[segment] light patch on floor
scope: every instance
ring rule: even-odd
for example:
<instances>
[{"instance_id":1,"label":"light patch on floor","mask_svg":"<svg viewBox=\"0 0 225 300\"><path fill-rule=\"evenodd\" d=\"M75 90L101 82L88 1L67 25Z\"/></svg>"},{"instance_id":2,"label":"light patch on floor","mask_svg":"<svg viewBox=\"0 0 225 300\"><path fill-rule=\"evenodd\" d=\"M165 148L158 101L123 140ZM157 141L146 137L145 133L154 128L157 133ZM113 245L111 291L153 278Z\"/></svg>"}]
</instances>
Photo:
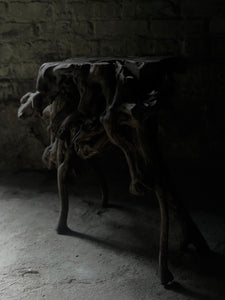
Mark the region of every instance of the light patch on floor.
<instances>
[{"instance_id":1,"label":"light patch on floor","mask_svg":"<svg viewBox=\"0 0 225 300\"><path fill-rule=\"evenodd\" d=\"M177 283L175 290L168 290L161 286L158 276L159 211L156 202L149 195L149 201L145 199L134 197L128 194L120 182L113 183L110 187L110 202L115 205L105 211L101 211L100 202L100 192L95 181L90 178L81 179L73 190L70 203L69 227L76 232L73 236L57 235L55 230L59 209L55 177L46 172L21 172L14 174L1 174L0 179L0 299L7 300L59 299L78 300L130 300L169 299L173 300L194 299L225 299L225 223L224 219L209 212L199 211L192 211L193 216L214 252L210 257L201 257L193 251L181 254L178 249L179 231L173 220L170 244L170 268L174 275Z\"/></svg>"}]
</instances>

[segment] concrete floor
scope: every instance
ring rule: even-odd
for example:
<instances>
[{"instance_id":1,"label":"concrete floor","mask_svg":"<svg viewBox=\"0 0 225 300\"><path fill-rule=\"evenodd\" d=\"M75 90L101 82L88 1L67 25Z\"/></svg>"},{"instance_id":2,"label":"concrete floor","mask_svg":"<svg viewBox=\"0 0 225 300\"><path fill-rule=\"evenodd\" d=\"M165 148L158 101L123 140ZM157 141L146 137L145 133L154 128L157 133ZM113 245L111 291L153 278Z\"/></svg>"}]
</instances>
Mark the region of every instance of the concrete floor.
<instances>
[{"instance_id":1,"label":"concrete floor","mask_svg":"<svg viewBox=\"0 0 225 300\"><path fill-rule=\"evenodd\" d=\"M67 236L57 235L55 228L58 216L58 202L55 177L46 172L20 172L12 174L0 173L0 299L5 300L33 299L104 300L119 300L180 299L225 299L225 221L223 217L210 211L192 209L193 217L203 233L213 251L210 257L200 257L194 250L184 253L178 251L179 230L172 219L170 242L170 268L174 275L177 283L172 289L166 289L160 285L157 266L159 231L159 213L156 201L150 195L148 200L131 196L126 192L126 188L118 180L114 181L111 187L111 199L112 207L104 211L100 211L100 193L96 182L91 178L79 179L76 186L72 193L69 220L69 227L77 232L74 236Z\"/></svg>"}]
</instances>

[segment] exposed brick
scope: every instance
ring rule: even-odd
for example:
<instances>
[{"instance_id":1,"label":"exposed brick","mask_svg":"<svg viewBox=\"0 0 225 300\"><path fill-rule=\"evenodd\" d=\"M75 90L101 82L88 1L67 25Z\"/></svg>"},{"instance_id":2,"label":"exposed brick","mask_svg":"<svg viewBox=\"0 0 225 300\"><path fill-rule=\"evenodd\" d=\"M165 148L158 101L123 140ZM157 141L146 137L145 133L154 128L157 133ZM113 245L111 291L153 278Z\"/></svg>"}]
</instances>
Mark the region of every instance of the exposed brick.
<instances>
[{"instance_id":1,"label":"exposed brick","mask_svg":"<svg viewBox=\"0 0 225 300\"><path fill-rule=\"evenodd\" d=\"M115 36L128 36L141 35L145 35L149 34L149 29L148 22L144 20L136 20L132 21L117 21L99 22L95 22L95 31L96 37L100 38L104 37Z\"/></svg>"},{"instance_id":2,"label":"exposed brick","mask_svg":"<svg viewBox=\"0 0 225 300\"><path fill-rule=\"evenodd\" d=\"M70 5L67 6L68 11L71 12L71 13L73 17L74 18L79 21L88 20L89 20L93 19L94 13L93 5L85 3L83 3L79 1L80 2L75 2Z\"/></svg>"},{"instance_id":3,"label":"exposed brick","mask_svg":"<svg viewBox=\"0 0 225 300\"><path fill-rule=\"evenodd\" d=\"M8 16L7 12L8 12L7 8L7 4L4 2L0 2L0 19L6 19Z\"/></svg>"},{"instance_id":4,"label":"exposed brick","mask_svg":"<svg viewBox=\"0 0 225 300\"><path fill-rule=\"evenodd\" d=\"M6 169L18 168L22 166L22 165L26 168L42 168L41 159L41 154L43 151L43 146L40 141L33 136L29 133L29 126L32 122L22 122L16 119L17 111L17 105L8 102L7 101L7 105L0 105L0 128L1 142L0 153L1 159L0 164L0 168ZM36 125L37 130L40 128L41 124L36 121L35 127ZM12 145L14 145L16 151L12 151ZM3 159L7 157L7 160ZM10 129L10 135L9 132L9 127Z\"/></svg>"},{"instance_id":5,"label":"exposed brick","mask_svg":"<svg viewBox=\"0 0 225 300\"><path fill-rule=\"evenodd\" d=\"M154 41L153 39L142 36L137 36L134 38L125 38L124 41L125 54L123 55L134 56L145 56L150 55L148 56L155 55L154 50Z\"/></svg>"},{"instance_id":6,"label":"exposed brick","mask_svg":"<svg viewBox=\"0 0 225 300\"><path fill-rule=\"evenodd\" d=\"M4 77L6 78L0 78L0 96L1 100L4 100L8 98L12 98L13 94L15 93L12 79L8 77Z\"/></svg>"},{"instance_id":7,"label":"exposed brick","mask_svg":"<svg viewBox=\"0 0 225 300\"><path fill-rule=\"evenodd\" d=\"M121 15L121 8L119 4L115 2L108 2L90 1L86 2L84 1L82 2L78 1L80 2L75 2L70 5L67 6L68 11L71 11L73 16L79 21L83 21L84 20L88 21L93 20L108 20L119 19Z\"/></svg>"},{"instance_id":8,"label":"exposed brick","mask_svg":"<svg viewBox=\"0 0 225 300\"><path fill-rule=\"evenodd\" d=\"M125 40L111 39L104 39L100 41L100 50L99 54L102 56L122 56L126 55L126 50L125 43L124 45Z\"/></svg>"},{"instance_id":9,"label":"exposed brick","mask_svg":"<svg viewBox=\"0 0 225 300\"><path fill-rule=\"evenodd\" d=\"M57 23L53 22L48 22L44 21L46 22L34 23L34 26L38 27L39 34L37 35L41 38L45 40L54 38L55 34L56 35L59 37L61 34L62 36L62 32L58 32L56 31L60 29L59 28L58 23L59 23L61 24L61 22L58 22ZM66 31L69 32L71 31Z\"/></svg>"},{"instance_id":10,"label":"exposed brick","mask_svg":"<svg viewBox=\"0 0 225 300\"><path fill-rule=\"evenodd\" d=\"M178 38L182 36L183 34L183 21L179 20L152 20L151 23L151 34L153 38L163 38L167 39L172 38Z\"/></svg>"},{"instance_id":11,"label":"exposed brick","mask_svg":"<svg viewBox=\"0 0 225 300\"><path fill-rule=\"evenodd\" d=\"M76 34L85 36L87 38L88 36L92 36L94 33L94 24L92 22L86 21L83 21L79 22L73 22L73 33Z\"/></svg>"},{"instance_id":12,"label":"exposed brick","mask_svg":"<svg viewBox=\"0 0 225 300\"><path fill-rule=\"evenodd\" d=\"M23 63L22 62L19 62L15 63L10 63L6 65L2 65L0 69L1 71L3 68L4 72L0 72L0 77L7 77L11 78L14 82L16 85L18 80L19 81L26 79L27 80L34 80L35 82L34 74L37 74L38 70L39 70L40 64L32 62L28 63L27 62Z\"/></svg>"},{"instance_id":13,"label":"exposed brick","mask_svg":"<svg viewBox=\"0 0 225 300\"><path fill-rule=\"evenodd\" d=\"M136 1L136 13L137 17L142 18L150 17L153 18L170 18L179 17L180 13L179 5L178 5L177 1L172 1L160 0L156 1L155 0L151 1Z\"/></svg>"},{"instance_id":14,"label":"exposed brick","mask_svg":"<svg viewBox=\"0 0 225 300\"><path fill-rule=\"evenodd\" d=\"M73 41L71 44L71 53L72 57L79 56L96 56L101 55L100 52L99 45L99 41L86 39L79 36L75 36L77 37L74 37Z\"/></svg>"},{"instance_id":15,"label":"exposed brick","mask_svg":"<svg viewBox=\"0 0 225 300\"><path fill-rule=\"evenodd\" d=\"M8 77L9 73L9 64L3 64L2 62L0 69L0 78Z\"/></svg>"},{"instance_id":16,"label":"exposed brick","mask_svg":"<svg viewBox=\"0 0 225 300\"><path fill-rule=\"evenodd\" d=\"M0 63L7 63L11 61L16 55L15 51L13 50L15 50L13 46L14 45L12 45L5 43L1 43L0 46L0 54L1 52L0 59ZM17 58L18 60L18 57Z\"/></svg>"},{"instance_id":17,"label":"exposed brick","mask_svg":"<svg viewBox=\"0 0 225 300\"><path fill-rule=\"evenodd\" d=\"M15 53L16 56L12 58L11 59L12 62L17 63L18 61L18 57L20 57L20 62L24 63L27 62L39 62L49 60L57 60L59 55L56 43L56 39L54 37L50 40L44 40L40 39L28 42L26 42L15 44L15 49L16 49Z\"/></svg>"},{"instance_id":18,"label":"exposed brick","mask_svg":"<svg viewBox=\"0 0 225 300\"><path fill-rule=\"evenodd\" d=\"M225 0L118 0L114 1L105 0L0 0L0 107L3 102L15 101L15 108L10 107L6 115L12 119L18 105L18 98L28 91L34 89L37 74L39 67L43 62L59 60L77 56L92 56L167 55L181 55L217 57L222 60L225 56ZM179 101L174 100L174 105L181 110L185 108L186 103L199 103L198 113L202 110L209 92L210 86L215 86L218 97L214 97L213 104L216 99L223 99L224 93L224 76L222 77L217 69L209 70L202 66L199 70L195 70L189 74L185 74L184 79L178 86L180 90ZM30 154L35 152L32 138L27 136L27 131L21 134L19 125L12 127L13 138L17 141L14 135L24 139L24 144L31 149ZM2 149L2 145L13 145L12 140L5 136L4 142L0 143L0 153L6 161L12 159L14 164L19 163L15 157L8 157ZM30 165L36 165L31 156L29 159ZM210 76L211 81L203 80L205 76ZM3 127L11 123L4 120ZM180 147L177 142L173 144L176 149ZM20 149L18 153L23 154L25 149ZM0 117L1 123L3 113ZM196 144L191 148L195 149ZM184 145L180 148L184 150ZM178 149L174 153L178 154ZM5 133L0 132L1 136Z\"/></svg>"},{"instance_id":19,"label":"exposed brick","mask_svg":"<svg viewBox=\"0 0 225 300\"><path fill-rule=\"evenodd\" d=\"M52 7L53 7L54 16L57 20L68 20L66 21L72 20L72 17L71 4L69 5L67 5L67 1L59 0L57 1L57 5L53 5Z\"/></svg>"},{"instance_id":20,"label":"exposed brick","mask_svg":"<svg viewBox=\"0 0 225 300\"><path fill-rule=\"evenodd\" d=\"M132 19L133 17L133 20L136 16L136 7L137 1L135 0L128 0L126 1L122 1L121 12L123 20L124 19L128 18Z\"/></svg>"},{"instance_id":21,"label":"exposed brick","mask_svg":"<svg viewBox=\"0 0 225 300\"><path fill-rule=\"evenodd\" d=\"M93 18L99 20L104 20L108 19L108 20L112 19L116 19L120 18L121 14L121 6L117 3L112 1L110 2L94 2L93 7ZM89 1L92 2L93 4L93 1Z\"/></svg>"},{"instance_id":22,"label":"exposed brick","mask_svg":"<svg viewBox=\"0 0 225 300\"><path fill-rule=\"evenodd\" d=\"M180 51L180 45L177 39L167 39L163 38L165 39L152 39L153 45L152 49L153 47L152 54L155 55L179 55Z\"/></svg>"},{"instance_id":23,"label":"exposed brick","mask_svg":"<svg viewBox=\"0 0 225 300\"><path fill-rule=\"evenodd\" d=\"M33 2L25 3L14 2L9 5L9 18L16 21L21 22L25 22L35 20L44 21L47 19L51 18L53 14L53 10L51 5L48 3Z\"/></svg>"},{"instance_id":24,"label":"exposed brick","mask_svg":"<svg viewBox=\"0 0 225 300\"><path fill-rule=\"evenodd\" d=\"M0 25L0 33L1 41L9 41L14 40L12 41L21 40L26 41L36 36L34 28L34 24L29 23L25 24L13 22L5 22Z\"/></svg>"}]
</instances>

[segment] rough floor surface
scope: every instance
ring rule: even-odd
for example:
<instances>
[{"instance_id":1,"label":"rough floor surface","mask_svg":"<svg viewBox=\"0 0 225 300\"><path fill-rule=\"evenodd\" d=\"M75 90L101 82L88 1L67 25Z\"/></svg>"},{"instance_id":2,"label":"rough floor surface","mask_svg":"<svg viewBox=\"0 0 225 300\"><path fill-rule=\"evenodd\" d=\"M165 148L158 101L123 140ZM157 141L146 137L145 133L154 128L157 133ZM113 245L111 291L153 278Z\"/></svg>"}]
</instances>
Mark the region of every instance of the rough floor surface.
<instances>
[{"instance_id":1,"label":"rough floor surface","mask_svg":"<svg viewBox=\"0 0 225 300\"><path fill-rule=\"evenodd\" d=\"M69 227L75 231L73 236L67 236L57 235L55 229L57 222L59 208L56 188L55 177L48 173L38 172L21 172L12 174L1 173L0 178L0 300L30 300L37 299L58 300L135 300L164 299L168 300L195 299L205 300L212 299L225 299L225 222L223 217L212 212L192 208L192 215L206 238L213 252L209 257L201 257L192 249L184 254L178 251L179 231L174 220L172 221L169 264L177 283L167 289L160 285L157 264L159 232L159 213L156 201L149 195L148 199L134 197L128 194L120 182L116 181L111 185L111 207L104 211L100 209L100 194L96 181L91 178L79 179L72 193L69 220Z\"/></svg>"}]
</instances>

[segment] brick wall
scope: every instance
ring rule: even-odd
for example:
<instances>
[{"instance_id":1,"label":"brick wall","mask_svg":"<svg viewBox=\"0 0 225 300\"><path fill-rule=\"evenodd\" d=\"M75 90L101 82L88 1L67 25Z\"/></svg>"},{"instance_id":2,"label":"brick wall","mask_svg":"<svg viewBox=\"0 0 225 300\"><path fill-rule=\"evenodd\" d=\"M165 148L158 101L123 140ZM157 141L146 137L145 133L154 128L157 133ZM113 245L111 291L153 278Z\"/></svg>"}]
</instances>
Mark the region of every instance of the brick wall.
<instances>
[{"instance_id":1,"label":"brick wall","mask_svg":"<svg viewBox=\"0 0 225 300\"><path fill-rule=\"evenodd\" d=\"M220 111L225 107L220 101L224 95L224 86L225 30L225 0L219 0L101 0L97 1L85 0L0 0L0 7L0 149L0 168L31 167L41 167L40 158L42 143L36 138L42 134L38 120L31 120L32 125L36 129L30 130L26 123L18 122L15 117L19 98L26 92L34 89L36 77L39 67L43 62L59 60L77 56L97 56L158 55L164 55L169 54L212 58L211 62L199 65L177 79L180 84L179 100L177 104L177 115L184 116L186 111L190 108L189 101L202 113L201 118L208 124L210 118L218 123L216 129L220 130L224 114ZM214 101L219 109L213 109L212 101ZM208 116L209 109L213 111L212 115ZM210 85L214 85L216 89L209 88Z\"/></svg>"}]
</instances>

